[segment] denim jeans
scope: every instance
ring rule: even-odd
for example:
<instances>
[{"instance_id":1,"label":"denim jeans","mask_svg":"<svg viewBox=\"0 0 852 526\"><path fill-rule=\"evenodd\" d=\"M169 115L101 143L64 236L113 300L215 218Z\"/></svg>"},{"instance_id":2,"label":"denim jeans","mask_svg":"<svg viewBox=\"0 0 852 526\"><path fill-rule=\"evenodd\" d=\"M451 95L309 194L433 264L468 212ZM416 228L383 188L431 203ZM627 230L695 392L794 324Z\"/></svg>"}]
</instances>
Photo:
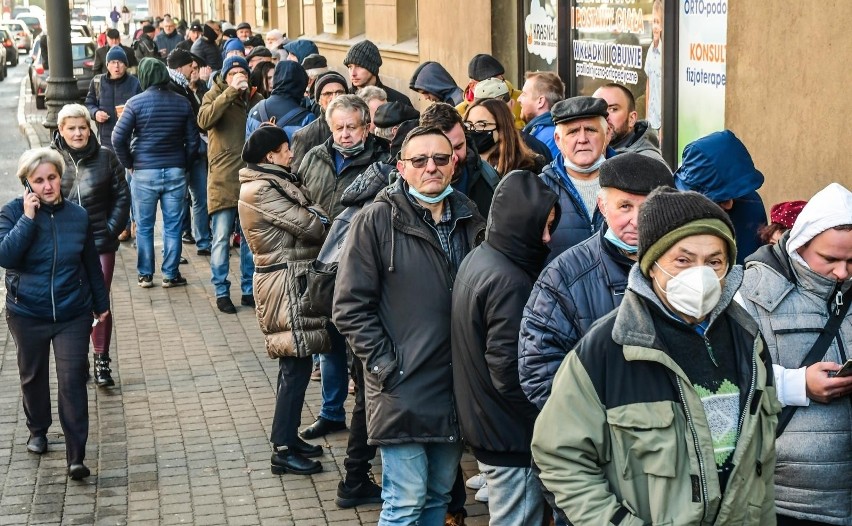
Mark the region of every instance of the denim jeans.
<instances>
[{"instance_id":1,"label":"denim jeans","mask_svg":"<svg viewBox=\"0 0 852 526\"><path fill-rule=\"evenodd\" d=\"M461 443L413 443L380 447L383 467L382 480L382 497L384 501L378 524L382 526L413 525L426 526L443 526L451 490L463 449Z\"/></svg>"},{"instance_id":2,"label":"denim jeans","mask_svg":"<svg viewBox=\"0 0 852 526\"><path fill-rule=\"evenodd\" d=\"M537 526L541 525L544 514L544 501L539 480L531 467L516 467L494 466L478 462L480 471L486 476L488 491L488 505L490 517L490 524L497 525Z\"/></svg>"},{"instance_id":3,"label":"denim jeans","mask_svg":"<svg viewBox=\"0 0 852 526\"><path fill-rule=\"evenodd\" d=\"M325 419L338 422L345 422L346 418L344 404L348 395L349 368L347 361L347 351L345 338L340 334L332 324L328 322L327 329L331 342L331 350L327 353L320 355L321 381L323 403L319 416Z\"/></svg>"},{"instance_id":4,"label":"denim jeans","mask_svg":"<svg viewBox=\"0 0 852 526\"><path fill-rule=\"evenodd\" d=\"M210 262L212 276L211 281L214 287L216 297L229 296L231 283L228 279L229 267L229 252L231 237L236 228L242 238L242 232L238 222L234 223L237 216L237 207L218 210L211 215L212 239ZM254 269L253 256L244 237L240 245L240 275L241 294L250 296L253 292L253 286L252 282Z\"/></svg>"},{"instance_id":5,"label":"denim jeans","mask_svg":"<svg viewBox=\"0 0 852 526\"><path fill-rule=\"evenodd\" d=\"M163 256L162 273L164 279L174 279L179 273L178 268L182 248L180 236L184 213L184 201L186 190L186 176L183 168L164 168L158 169L135 170L131 182L132 199L137 231L137 271L139 275L153 275L155 266L154 249L154 228L158 202L162 211L163 223Z\"/></svg>"},{"instance_id":6,"label":"denim jeans","mask_svg":"<svg viewBox=\"0 0 852 526\"><path fill-rule=\"evenodd\" d=\"M208 166L206 156L202 156L194 162L189 172L188 188L189 192L188 209L191 203L191 216L186 216L182 230L187 231L191 229L198 250L211 249L211 239L210 218L207 207L207 175Z\"/></svg>"}]
</instances>

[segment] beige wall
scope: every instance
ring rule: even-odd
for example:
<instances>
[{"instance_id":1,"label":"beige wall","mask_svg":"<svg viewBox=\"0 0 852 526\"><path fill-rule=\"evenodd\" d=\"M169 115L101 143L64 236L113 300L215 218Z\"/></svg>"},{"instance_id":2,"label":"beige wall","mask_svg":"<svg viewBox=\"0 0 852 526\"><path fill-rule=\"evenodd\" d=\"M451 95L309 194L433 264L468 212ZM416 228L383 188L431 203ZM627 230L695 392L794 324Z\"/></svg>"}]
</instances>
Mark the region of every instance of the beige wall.
<instances>
[{"instance_id":1,"label":"beige wall","mask_svg":"<svg viewBox=\"0 0 852 526\"><path fill-rule=\"evenodd\" d=\"M852 2L845 0L824 0L820 2L792 2L788 0L742 1L728 2L728 53L726 97L726 125L748 146L757 167L766 175L766 182L761 190L767 209L776 202L808 198L834 180L852 188L852 157L844 143L849 139L846 97L852 83L852 52L848 22L852 17Z\"/></svg>"}]
</instances>

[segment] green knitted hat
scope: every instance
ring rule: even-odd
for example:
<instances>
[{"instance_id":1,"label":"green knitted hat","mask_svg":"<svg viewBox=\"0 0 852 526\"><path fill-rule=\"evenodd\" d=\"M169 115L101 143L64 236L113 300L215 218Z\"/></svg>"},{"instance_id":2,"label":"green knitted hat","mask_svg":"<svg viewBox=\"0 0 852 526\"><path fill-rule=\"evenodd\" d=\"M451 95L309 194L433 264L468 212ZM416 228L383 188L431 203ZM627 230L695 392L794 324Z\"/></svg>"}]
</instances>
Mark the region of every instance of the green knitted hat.
<instances>
[{"instance_id":1,"label":"green knitted hat","mask_svg":"<svg viewBox=\"0 0 852 526\"><path fill-rule=\"evenodd\" d=\"M154 58L147 57L140 60L137 70L137 76L143 91L150 87L156 85L166 84L170 78L165 64L161 61Z\"/></svg>"}]
</instances>

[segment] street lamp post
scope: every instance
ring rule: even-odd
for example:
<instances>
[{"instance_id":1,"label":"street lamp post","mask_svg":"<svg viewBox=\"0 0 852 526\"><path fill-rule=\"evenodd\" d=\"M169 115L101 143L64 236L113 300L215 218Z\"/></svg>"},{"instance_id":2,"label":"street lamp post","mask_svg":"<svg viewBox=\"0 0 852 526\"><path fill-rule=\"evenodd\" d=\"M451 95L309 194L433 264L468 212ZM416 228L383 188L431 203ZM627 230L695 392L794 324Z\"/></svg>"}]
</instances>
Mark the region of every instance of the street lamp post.
<instances>
[{"instance_id":1,"label":"street lamp post","mask_svg":"<svg viewBox=\"0 0 852 526\"><path fill-rule=\"evenodd\" d=\"M47 115L43 126L54 130L57 126L57 114L64 105L78 102L78 95L77 82L73 74L73 65L71 48L70 25L70 14L68 8L68 0L46 0L45 4L47 32L49 36L47 40L49 63L49 74L45 96Z\"/></svg>"}]
</instances>

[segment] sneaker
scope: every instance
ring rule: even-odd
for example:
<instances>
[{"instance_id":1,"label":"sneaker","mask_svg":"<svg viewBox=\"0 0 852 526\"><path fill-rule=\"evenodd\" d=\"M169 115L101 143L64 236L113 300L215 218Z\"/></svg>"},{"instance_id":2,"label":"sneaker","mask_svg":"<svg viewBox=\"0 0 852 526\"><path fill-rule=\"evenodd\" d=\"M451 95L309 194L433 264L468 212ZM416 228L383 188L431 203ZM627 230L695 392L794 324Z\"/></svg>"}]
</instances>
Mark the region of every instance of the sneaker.
<instances>
[{"instance_id":1,"label":"sneaker","mask_svg":"<svg viewBox=\"0 0 852 526\"><path fill-rule=\"evenodd\" d=\"M241 296L241 305L244 306L251 307L255 307L256 305L253 294L249 294L247 295L245 294Z\"/></svg>"},{"instance_id":2,"label":"sneaker","mask_svg":"<svg viewBox=\"0 0 852 526\"><path fill-rule=\"evenodd\" d=\"M138 275L138 285L142 288L150 288L154 286L153 281L153 275Z\"/></svg>"},{"instance_id":3,"label":"sneaker","mask_svg":"<svg viewBox=\"0 0 852 526\"><path fill-rule=\"evenodd\" d=\"M183 244L194 244L197 242L196 241L192 234L188 231L187 231L182 234L181 239Z\"/></svg>"},{"instance_id":4,"label":"sneaker","mask_svg":"<svg viewBox=\"0 0 852 526\"><path fill-rule=\"evenodd\" d=\"M469 478L465 483L466 487L474 490L478 490L483 487L486 483L486 476L481 472Z\"/></svg>"},{"instance_id":5,"label":"sneaker","mask_svg":"<svg viewBox=\"0 0 852 526\"><path fill-rule=\"evenodd\" d=\"M488 497L488 487L486 482L475 494L475 500L479 502L488 503L489 498Z\"/></svg>"},{"instance_id":6,"label":"sneaker","mask_svg":"<svg viewBox=\"0 0 852 526\"><path fill-rule=\"evenodd\" d=\"M343 481L339 482L335 502L338 507L345 509L355 507L366 504L381 504L383 501L381 495L381 487L368 479L353 487L347 486Z\"/></svg>"},{"instance_id":7,"label":"sneaker","mask_svg":"<svg viewBox=\"0 0 852 526\"><path fill-rule=\"evenodd\" d=\"M241 238L240 234L235 232L232 236L232 240L231 240L233 248L237 248L240 246L241 242Z\"/></svg>"},{"instance_id":8,"label":"sneaker","mask_svg":"<svg viewBox=\"0 0 852 526\"><path fill-rule=\"evenodd\" d=\"M173 287L184 286L187 284L187 281L179 272L175 277L170 279L164 278L162 282L162 288L169 288Z\"/></svg>"},{"instance_id":9,"label":"sneaker","mask_svg":"<svg viewBox=\"0 0 852 526\"><path fill-rule=\"evenodd\" d=\"M210 249L198 249L197 251L197 255L200 256L209 256L212 254L211 253Z\"/></svg>"},{"instance_id":10,"label":"sneaker","mask_svg":"<svg viewBox=\"0 0 852 526\"><path fill-rule=\"evenodd\" d=\"M234 314L237 312L236 308L231 300L228 296L223 296L221 297L217 297L216 300L217 307L220 312L228 314Z\"/></svg>"}]
</instances>

